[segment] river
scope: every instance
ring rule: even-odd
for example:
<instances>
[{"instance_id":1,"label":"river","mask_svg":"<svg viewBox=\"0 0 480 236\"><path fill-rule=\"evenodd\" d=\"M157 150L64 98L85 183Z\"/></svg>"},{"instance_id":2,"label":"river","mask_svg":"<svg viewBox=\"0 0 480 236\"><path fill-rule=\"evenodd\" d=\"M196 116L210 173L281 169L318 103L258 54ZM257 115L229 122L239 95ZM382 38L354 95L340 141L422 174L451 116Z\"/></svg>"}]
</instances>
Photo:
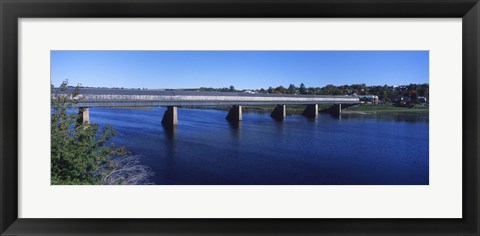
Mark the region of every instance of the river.
<instances>
[{"instance_id":1,"label":"river","mask_svg":"<svg viewBox=\"0 0 480 236\"><path fill-rule=\"evenodd\" d=\"M227 111L202 109L178 109L179 125L173 132L168 132L160 125L165 108L160 107L146 110L110 108L90 108L90 121L102 125L109 124L117 131L117 135L110 140L118 146L125 146L133 155L139 155L141 164L150 167L154 173L150 180L155 184L162 185L337 185L429 185L429 114L399 115L386 114L382 115L342 114L341 118L321 113L316 120L310 120L301 115L288 115L283 123L273 120L268 113L256 112L244 112L242 122L238 127L230 125L226 120Z\"/></svg>"}]
</instances>

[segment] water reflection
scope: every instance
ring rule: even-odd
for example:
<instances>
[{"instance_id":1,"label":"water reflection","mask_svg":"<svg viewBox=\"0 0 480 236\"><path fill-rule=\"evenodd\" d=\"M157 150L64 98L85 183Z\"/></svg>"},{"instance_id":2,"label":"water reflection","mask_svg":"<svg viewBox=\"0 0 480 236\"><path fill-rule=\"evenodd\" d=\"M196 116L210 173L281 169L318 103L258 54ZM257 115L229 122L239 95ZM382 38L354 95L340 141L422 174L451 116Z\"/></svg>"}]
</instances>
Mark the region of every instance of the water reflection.
<instances>
[{"instance_id":1,"label":"water reflection","mask_svg":"<svg viewBox=\"0 0 480 236\"><path fill-rule=\"evenodd\" d=\"M329 113L324 113L322 114L327 114L334 119L336 119L341 120L342 118L342 113L334 112L327 112Z\"/></svg>"},{"instance_id":2,"label":"water reflection","mask_svg":"<svg viewBox=\"0 0 480 236\"><path fill-rule=\"evenodd\" d=\"M234 129L238 129L242 127L241 126L242 121L227 121L230 127L230 128Z\"/></svg>"},{"instance_id":3,"label":"water reflection","mask_svg":"<svg viewBox=\"0 0 480 236\"><path fill-rule=\"evenodd\" d=\"M162 145L163 143L163 148L159 149L165 154L163 159L165 167L161 170L163 174L167 180L174 179L177 174L175 166L176 166L177 157L176 153L177 145L177 132L178 126L176 125L170 126L166 125L162 125L162 130L161 135L164 137L159 139L162 140L156 145ZM152 168L157 172L160 170Z\"/></svg>"},{"instance_id":4,"label":"water reflection","mask_svg":"<svg viewBox=\"0 0 480 236\"><path fill-rule=\"evenodd\" d=\"M232 139L240 141L241 135L241 133L242 121L233 122L229 121L230 122L227 122L229 126L229 130L231 134Z\"/></svg>"},{"instance_id":5,"label":"water reflection","mask_svg":"<svg viewBox=\"0 0 480 236\"><path fill-rule=\"evenodd\" d=\"M170 126L162 125L164 132L165 133L167 138L170 139L174 139L176 136L178 126L176 125Z\"/></svg>"}]
</instances>

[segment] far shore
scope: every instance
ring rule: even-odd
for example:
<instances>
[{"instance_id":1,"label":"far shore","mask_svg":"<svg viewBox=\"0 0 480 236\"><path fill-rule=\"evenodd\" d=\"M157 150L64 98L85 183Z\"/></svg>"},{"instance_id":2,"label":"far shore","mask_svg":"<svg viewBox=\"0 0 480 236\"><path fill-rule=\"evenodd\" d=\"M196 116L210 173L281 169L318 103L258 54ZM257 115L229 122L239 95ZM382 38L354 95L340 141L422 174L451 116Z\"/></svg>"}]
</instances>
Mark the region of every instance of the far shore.
<instances>
[{"instance_id":1,"label":"far shore","mask_svg":"<svg viewBox=\"0 0 480 236\"><path fill-rule=\"evenodd\" d=\"M153 107L130 107L126 106L122 107L123 106L119 106L117 107L98 107L100 108L115 109L119 109L136 110L152 110L155 108Z\"/></svg>"},{"instance_id":2,"label":"far shore","mask_svg":"<svg viewBox=\"0 0 480 236\"><path fill-rule=\"evenodd\" d=\"M429 113L428 109L426 110L410 110L412 111L404 110L400 110L382 111L356 111L346 110L342 110L342 114L357 114L362 115L381 114L427 114Z\"/></svg>"},{"instance_id":3,"label":"far shore","mask_svg":"<svg viewBox=\"0 0 480 236\"><path fill-rule=\"evenodd\" d=\"M421 105L416 105L410 108L408 107L399 107L392 105L381 105L362 104L342 109L342 114L358 114L362 115L377 114L429 114L429 108L425 106ZM276 107L271 105L266 105L262 106L243 106L243 112L271 112ZM302 114L306 107L306 105L287 105L287 114ZM319 104L319 113L328 113L332 105L324 104ZM194 109L206 109L225 110L229 110L229 106L224 106L222 107L191 107Z\"/></svg>"},{"instance_id":4,"label":"far shore","mask_svg":"<svg viewBox=\"0 0 480 236\"><path fill-rule=\"evenodd\" d=\"M342 110L342 113L349 114L365 114L363 115L372 114L429 114L429 108L422 104L418 104L411 107L402 107L391 105L380 105L364 104L360 104L360 105L349 107Z\"/></svg>"},{"instance_id":5,"label":"far shore","mask_svg":"<svg viewBox=\"0 0 480 236\"><path fill-rule=\"evenodd\" d=\"M392 105L381 105L363 104L362 104L342 109L342 114L358 114L362 115L377 114L428 114L429 110L427 106L421 105L416 105L412 107L399 107ZM256 106L242 106L244 112L271 112L276 107L273 105L260 105ZM292 114L302 114L307 105L287 105L287 113ZM223 110L227 111L231 108L228 106L185 106L182 108L193 109L204 109ZM104 107L110 109L118 109L141 110L153 110L153 107ZM331 105L323 104L319 104L319 112L322 113L328 112Z\"/></svg>"}]
</instances>

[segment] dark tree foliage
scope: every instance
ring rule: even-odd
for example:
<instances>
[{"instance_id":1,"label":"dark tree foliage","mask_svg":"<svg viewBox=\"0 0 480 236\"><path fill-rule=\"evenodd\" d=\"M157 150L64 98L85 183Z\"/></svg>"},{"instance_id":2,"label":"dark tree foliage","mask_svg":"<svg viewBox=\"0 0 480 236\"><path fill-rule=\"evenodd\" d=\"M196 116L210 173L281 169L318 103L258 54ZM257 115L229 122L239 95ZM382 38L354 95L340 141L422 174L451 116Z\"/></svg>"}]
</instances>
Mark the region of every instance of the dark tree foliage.
<instances>
[{"instance_id":1,"label":"dark tree foliage","mask_svg":"<svg viewBox=\"0 0 480 236\"><path fill-rule=\"evenodd\" d=\"M290 94L296 94L297 90L296 86L294 84L290 84L287 90L287 93Z\"/></svg>"},{"instance_id":2,"label":"dark tree foliage","mask_svg":"<svg viewBox=\"0 0 480 236\"><path fill-rule=\"evenodd\" d=\"M299 87L299 93L302 94L306 94L307 92L307 90L304 84L302 82Z\"/></svg>"},{"instance_id":3,"label":"dark tree foliage","mask_svg":"<svg viewBox=\"0 0 480 236\"><path fill-rule=\"evenodd\" d=\"M271 87L269 87L267 91L267 93L271 93L269 94L275 93L275 90Z\"/></svg>"}]
</instances>

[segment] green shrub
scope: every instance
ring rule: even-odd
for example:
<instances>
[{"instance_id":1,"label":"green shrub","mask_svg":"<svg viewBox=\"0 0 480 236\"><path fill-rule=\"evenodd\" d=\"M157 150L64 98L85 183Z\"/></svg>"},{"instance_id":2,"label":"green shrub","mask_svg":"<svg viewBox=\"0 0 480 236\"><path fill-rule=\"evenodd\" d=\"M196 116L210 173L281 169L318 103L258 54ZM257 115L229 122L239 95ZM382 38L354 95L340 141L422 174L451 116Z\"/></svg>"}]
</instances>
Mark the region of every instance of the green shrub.
<instances>
[{"instance_id":1,"label":"green shrub","mask_svg":"<svg viewBox=\"0 0 480 236\"><path fill-rule=\"evenodd\" d=\"M115 135L115 131L110 126L106 126L100 130L97 124L78 123L79 115L74 108L74 104L78 101L79 90L78 87L72 92L68 92L67 82L63 82L56 92L51 97L51 185L57 185L80 184L103 184L103 177L109 175L116 167L111 161L113 157L127 154L124 148L116 148L114 144L106 145L107 141Z\"/></svg>"}]
</instances>

